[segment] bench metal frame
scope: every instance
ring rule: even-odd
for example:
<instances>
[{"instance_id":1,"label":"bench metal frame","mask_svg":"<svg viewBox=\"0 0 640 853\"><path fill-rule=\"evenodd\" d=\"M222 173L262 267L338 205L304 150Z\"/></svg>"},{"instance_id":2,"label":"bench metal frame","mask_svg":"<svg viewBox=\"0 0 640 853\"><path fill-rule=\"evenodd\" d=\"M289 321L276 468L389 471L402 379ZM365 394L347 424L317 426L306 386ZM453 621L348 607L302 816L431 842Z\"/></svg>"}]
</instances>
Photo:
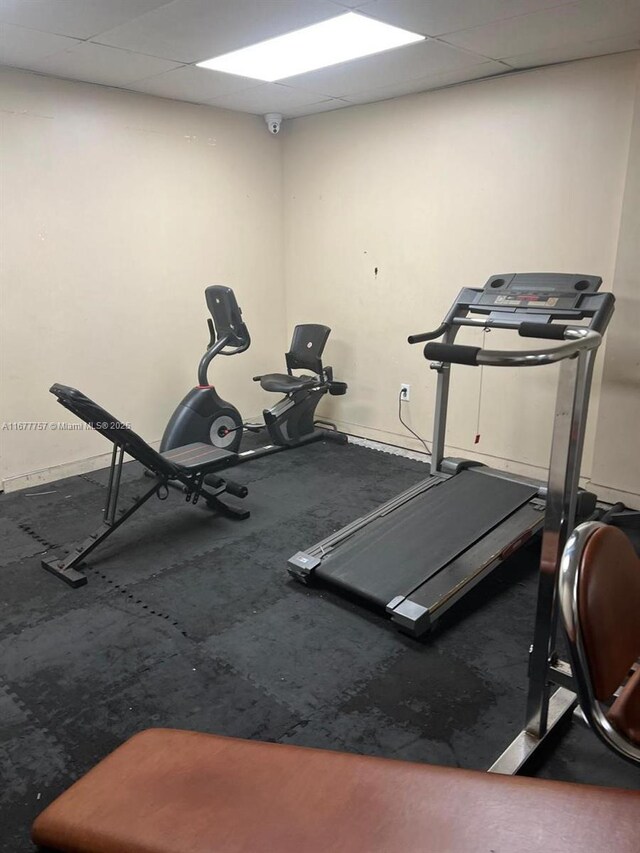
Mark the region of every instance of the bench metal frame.
<instances>
[{"instance_id":1,"label":"bench metal frame","mask_svg":"<svg viewBox=\"0 0 640 853\"><path fill-rule=\"evenodd\" d=\"M65 557L49 556L41 561L42 567L76 589L87 583L87 577L77 569L95 548L103 542L154 495L163 500L168 496L168 486L177 486L184 494L187 501L195 505L202 496L207 506L230 518L245 519L249 517L249 511L229 505L219 498L227 490L241 498L247 494L246 487L225 480L211 473L216 468L226 467L234 454L221 451L219 464L214 461L205 462L201 468L187 468L176 464L156 451L128 427L76 389L54 384L49 390L58 398L58 402L113 443L103 520L99 528L82 542L72 547ZM125 454L140 462L154 479L153 485L140 496L133 497L127 507L119 508L120 488Z\"/></svg>"}]
</instances>

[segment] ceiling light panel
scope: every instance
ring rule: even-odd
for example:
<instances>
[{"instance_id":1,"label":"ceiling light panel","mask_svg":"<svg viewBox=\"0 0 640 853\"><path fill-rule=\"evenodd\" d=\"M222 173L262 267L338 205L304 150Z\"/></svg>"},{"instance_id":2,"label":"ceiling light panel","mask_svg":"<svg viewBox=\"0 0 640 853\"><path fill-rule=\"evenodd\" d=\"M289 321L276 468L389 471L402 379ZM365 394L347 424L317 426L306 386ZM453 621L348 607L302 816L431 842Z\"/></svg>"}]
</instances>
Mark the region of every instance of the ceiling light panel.
<instances>
[{"instance_id":1,"label":"ceiling light panel","mask_svg":"<svg viewBox=\"0 0 640 853\"><path fill-rule=\"evenodd\" d=\"M423 40L424 36L354 13L348 13L275 38L198 63L200 67L271 82L384 51Z\"/></svg>"}]
</instances>

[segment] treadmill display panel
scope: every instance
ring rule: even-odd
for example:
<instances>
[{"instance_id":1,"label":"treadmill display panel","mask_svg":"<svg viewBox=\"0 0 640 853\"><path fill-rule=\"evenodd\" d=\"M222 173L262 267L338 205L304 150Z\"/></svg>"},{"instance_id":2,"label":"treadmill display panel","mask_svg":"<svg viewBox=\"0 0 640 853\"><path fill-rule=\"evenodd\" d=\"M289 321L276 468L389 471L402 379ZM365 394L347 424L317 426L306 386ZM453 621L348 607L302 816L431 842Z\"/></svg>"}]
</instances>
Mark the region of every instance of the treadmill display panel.
<instances>
[{"instance_id":1,"label":"treadmill display panel","mask_svg":"<svg viewBox=\"0 0 640 853\"><path fill-rule=\"evenodd\" d=\"M601 282L598 277L567 274L515 274L502 276L498 275L491 277L486 284L476 304L486 306L492 306L498 309L543 309L577 310L584 296L597 292Z\"/></svg>"}]
</instances>

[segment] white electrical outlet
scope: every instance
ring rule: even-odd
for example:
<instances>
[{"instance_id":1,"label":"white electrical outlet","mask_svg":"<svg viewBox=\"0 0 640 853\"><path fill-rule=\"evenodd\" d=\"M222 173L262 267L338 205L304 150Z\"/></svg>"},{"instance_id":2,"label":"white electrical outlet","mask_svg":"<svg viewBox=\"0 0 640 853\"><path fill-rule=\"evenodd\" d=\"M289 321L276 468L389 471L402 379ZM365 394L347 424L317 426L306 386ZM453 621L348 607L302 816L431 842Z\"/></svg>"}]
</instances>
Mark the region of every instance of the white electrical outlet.
<instances>
[{"instance_id":1,"label":"white electrical outlet","mask_svg":"<svg viewBox=\"0 0 640 853\"><path fill-rule=\"evenodd\" d=\"M409 402L410 400L410 384L403 383L401 384L400 395L402 401Z\"/></svg>"}]
</instances>

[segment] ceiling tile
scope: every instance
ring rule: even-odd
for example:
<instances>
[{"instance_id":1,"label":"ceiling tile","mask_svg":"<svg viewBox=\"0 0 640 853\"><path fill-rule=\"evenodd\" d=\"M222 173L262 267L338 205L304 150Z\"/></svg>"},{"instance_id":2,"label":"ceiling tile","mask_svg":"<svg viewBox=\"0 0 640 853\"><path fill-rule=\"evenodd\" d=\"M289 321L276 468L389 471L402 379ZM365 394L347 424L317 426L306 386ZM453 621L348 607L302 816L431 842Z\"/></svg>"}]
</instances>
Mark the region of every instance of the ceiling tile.
<instances>
[{"instance_id":1,"label":"ceiling tile","mask_svg":"<svg viewBox=\"0 0 640 853\"><path fill-rule=\"evenodd\" d=\"M314 104L297 107L288 107L285 118L291 118L300 117L343 108L354 105L344 99L336 99L332 98Z\"/></svg>"},{"instance_id":2,"label":"ceiling tile","mask_svg":"<svg viewBox=\"0 0 640 853\"><path fill-rule=\"evenodd\" d=\"M197 62L242 47L336 16L336 6L328 0L250 0L175 0L168 5L147 14L129 23L102 34L96 40L102 43L182 62Z\"/></svg>"},{"instance_id":3,"label":"ceiling tile","mask_svg":"<svg viewBox=\"0 0 640 853\"><path fill-rule=\"evenodd\" d=\"M171 0L0 0L0 63L84 81L124 87L160 96L260 114L272 111L291 117L341 108L351 103L367 103L502 73L506 66L523 68L640 48L640 0ZM268 84L183 64L203 59L341 14L350 8L399 26L438 38Z\"/></svg>"},{"instance_id":4,"label":"ceiling tile","mask_svg":"<svg viewBox=\"0 0 640 853\"><path fill-rule=\"evenodd\" d=\"M356 9L357 7L361 7L367 4L371 0L329 0L335 5L343 8L350 9Z\"/></svg>"},{"instance_id":5,"label":"ceiling tile","mask_svg":"<svg viewBox=\"0 0 640 853\"><path fill-rule=\"evenodd\" d=\"M216 97L239 91L259 85L257 81L251 79L200 68L193 66L183 66L173 70L147 79L136 84L135 90L163 97L202 103Z\"/></svg>"},{"instance_id":6,"label":"ceiling tile","mask_svg":"<svg viewBox=\"0 0 640 853\"><path fill-rule=\"evenodd\" d=\"M129 21L155 8L167 4L171 0L0 0L0 21L42 31L85 39Z\"/></svg>"},{"instance_id":7,"label":"ceiling tile","mask_svg":"<svg viewBox=\"0 0 640 853\"><path fill-rule=\"evenodd\" d=\"M640 33L640 2L636 0L582 0L576 3L475 28L444 36L448 43L497 59L559 48L595 40Z\"/></svg>"},{"instance_id":8,"label":"ceiling tile","mask_svg":"<svg viewBox=\"0 0 640 853\"><path fill-rule=\"evenodd\" d=\"M288 110L307 105L318 103L325 100L316 93L275 83L264 83L239 93L224 96L210 100L209 104L229 109L243 111L261 115L270 112L278 112L288 116Z\"/></svg>"},{"instance_id":9,"label":"ceiling tile","mask_svg":"<svg viewBox=\"0 0 640 853\"><path fill-rule=\"evenodd\" d=\"M509 57L504 60L508 65L517 68L526 68L610 54L627 51L640 49L640 33L635 35L597 40L576 45L550 49L521 55L516 57Z\"/></svg>"},{"instance_id":10,"label":"ceiling tile","mask_svg":"<svg viewBox=\"0 0 640 853\"><path fill-rule=\"evenodd\" d=\"M67 37L41 32L7 24L0 24L0 64L11 66L29 68L33 62L76 45L78 41Z\"/></svg>"},{"instance_id":11,"label":"ceiling tile","mask_svg":"<svg viewBox=\"0 0 640 853\"><path fill-rule=\"evenodd\" d=\"M446 86L492 76L511 71L509 67L501 63L491 61L487 61L466 69L427 76L373 90L369 90L353 95L345 96L348 102L361 104L394 98L409 94L414 94Z\"/></svg>"},{"instance_id":12,"label":"ceiling tile","mask_svg":"<svg viewBox=\"0 0 640 853\"><path fill-rule=\"evenodd\" d=\"M361 7L359 11L394 25L425 34L435 36L542 10L572 2L572 0L471 0L412 0L373 0Z\"/></svg>"},{"instance_id":13,"label":"ceiling tile","mask_svg":"<svg viewBox=\"0 0 640 853\"><path fill-rule=\"evenodd\" d=\"M429 40L388 51L383 53L289 78L285 82L290 85L300 85L307 89L329 96L340 97L433 74L441 73L475 65L484 59L456 49L437 41Z\"/></svg>"},{"instance_id":14,"label":"ceiling tile","mask_svg":"<svg viewBox=\"0 0 640 853\"><path fill-rule=\"evenodd\" d=\"M70 49L53 55L33 63L30 67L34 70L47 74L106 85L123 86L179 66L166 60L87 42L80 42Z\"/></svg>"}]
</instances>

